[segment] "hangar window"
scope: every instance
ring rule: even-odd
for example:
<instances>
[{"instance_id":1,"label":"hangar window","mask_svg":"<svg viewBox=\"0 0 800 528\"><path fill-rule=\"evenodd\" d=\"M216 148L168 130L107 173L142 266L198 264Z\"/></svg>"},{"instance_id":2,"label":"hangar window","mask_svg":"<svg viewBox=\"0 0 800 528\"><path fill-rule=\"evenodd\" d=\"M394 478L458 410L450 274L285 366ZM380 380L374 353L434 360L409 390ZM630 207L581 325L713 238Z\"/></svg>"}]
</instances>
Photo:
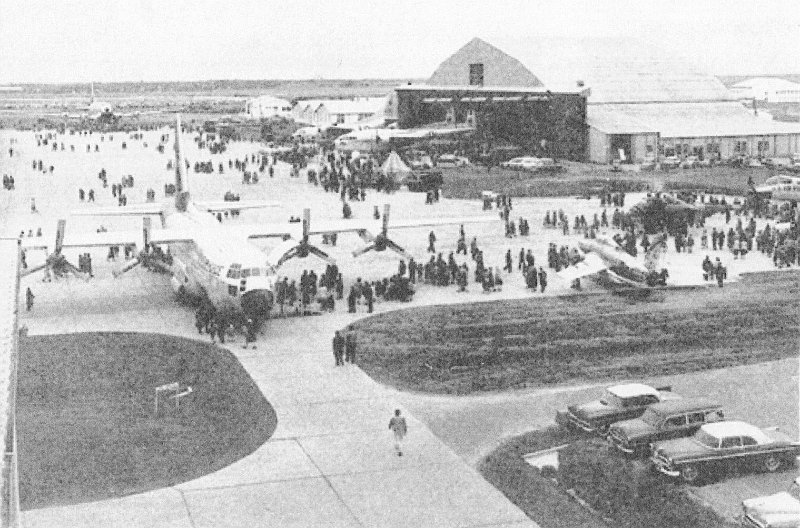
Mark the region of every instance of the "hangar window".
<instances>
[{"instance_id":1,"label":"hangar window","mask_svg":"<svg viewBox=\"0 0 800 528\"><path fill-rule=\"evenodd\" d=\"M483 63L469 64L469 82L470 86L483 86L484 82L484 67Z\"/></svg>"}]
</instances>

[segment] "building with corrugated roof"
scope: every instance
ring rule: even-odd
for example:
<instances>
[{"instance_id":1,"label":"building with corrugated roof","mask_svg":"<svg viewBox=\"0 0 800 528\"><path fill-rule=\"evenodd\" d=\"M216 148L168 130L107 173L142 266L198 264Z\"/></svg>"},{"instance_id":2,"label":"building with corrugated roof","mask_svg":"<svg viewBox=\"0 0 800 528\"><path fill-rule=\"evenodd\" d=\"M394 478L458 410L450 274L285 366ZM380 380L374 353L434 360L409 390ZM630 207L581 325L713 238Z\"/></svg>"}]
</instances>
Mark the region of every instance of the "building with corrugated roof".
<instances>
[{"instance_id":1,"label":"building with corrugated roof","mask_svg":"<svg viewBox=\"0 0 800 528\"><path fill-rule=\"evenodd\" d=\"M268 95L263 95L249 100L248 99L245 114L252 119L266 119L274 117L288 117L291 115L292 105L289 101Z\"/></svg>"},{"instance_id":2,"label":"building with corrugated roof","mask_svg":"<svg viewBox=\"0 0 800 528\"><path fill-rule=\"evenodd\" d=\"M510 39L502 42L502 50L475 38L444 61L425 85L397 87L400 127L416 126L437 120L474 125L492 135L506 137L537 154L550 154L602 163L655 161L664 156L724 159L743 157L786 156L800 151L800 124L774 121L737 102L737 97L716 78L681 57L644 42L616 39ZM536 143L550 147L536 150Z\"/></svg>"},{"instance_id":3,"label":"building with corrugated roof","mask_svg":"<svg viewBox=\"0 0 800 528\"><path fill-rule=\"evenodd\" d=\"M795 103L800 102L800 84L789 81L781 78L765 77L758 77L744 80L734 84L730 87L731 92L741 99L747 99L761 101L768 103Z\"/></svg>"},{"instance_id":4,"label":"building with corrugated roof","mask_svg":"<svg viewBox=\"0 0 800 528\"><path fill-rule=\"evenodd\" d=\"M317 127L324 128L339 125L353 125L360 121L364 121L372 118L377 115L386 113L386 109L390 104L390 98L384 97L363 97L350 99L325 99L299 100L292 110L291 114L295 121Z\"/></svg>"}]
</instances>

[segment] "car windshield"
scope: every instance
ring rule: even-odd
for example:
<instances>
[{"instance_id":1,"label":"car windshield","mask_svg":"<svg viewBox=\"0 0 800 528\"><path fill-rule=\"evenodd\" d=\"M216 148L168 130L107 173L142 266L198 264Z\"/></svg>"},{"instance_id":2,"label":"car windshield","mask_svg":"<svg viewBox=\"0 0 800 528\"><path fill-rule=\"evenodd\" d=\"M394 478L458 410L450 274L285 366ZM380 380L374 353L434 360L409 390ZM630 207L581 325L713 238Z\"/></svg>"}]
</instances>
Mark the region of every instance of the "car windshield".
<instances>
[{"instance_id":1,"label":"car windshield","mask_svg":"<svg viewBox=\"0 0 800 528\"><path fill-rule=\"evenodd\" d=\"M658 426L662 419L662 416L658 412L651 408L648 408L645 412L640 419L649 425L654 426Z\"/></svg>"},{"instance_id":2,"label":"car windshield","mask_svg":"<svg viewBox=\"0 0 800 528\"><path fill-rule=\"evenodd\" d=\"M719 439L712 435L701 429L695 434L695 440L704 445L713 448L719 448Z\"/></svg>"},{"instance_id":3,"label":"car windshield","mask_svg":"<svg viewBox=\"0 0 800 528\"><path fill-rule=\"evenodd\" d=\"M608 406L620 408L623 407L623 401L619 397L612 393L607 390L604 395L600 400L601 403Z\"/></svg>"}]
</instances>

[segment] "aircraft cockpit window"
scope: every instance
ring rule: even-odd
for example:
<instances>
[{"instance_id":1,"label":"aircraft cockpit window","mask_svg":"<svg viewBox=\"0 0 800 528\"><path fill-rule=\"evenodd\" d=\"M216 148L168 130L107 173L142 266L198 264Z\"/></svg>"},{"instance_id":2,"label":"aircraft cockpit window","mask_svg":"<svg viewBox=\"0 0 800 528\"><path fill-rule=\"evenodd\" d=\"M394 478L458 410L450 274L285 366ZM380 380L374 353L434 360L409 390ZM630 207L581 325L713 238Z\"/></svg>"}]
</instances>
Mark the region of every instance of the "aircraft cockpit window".
<instances>
[{"instance_id":1,"label":"aircraft cockpit window","mask_svg":"<svg viewBox=\"0 0 800 528\"><path fill-rule=\"evenodd\" d=\"M227 277L233 279L239 279L241 274L241 265L239 264L231 264L230 268L229 268L227 273Z\"/></svg>"}]
</instances>

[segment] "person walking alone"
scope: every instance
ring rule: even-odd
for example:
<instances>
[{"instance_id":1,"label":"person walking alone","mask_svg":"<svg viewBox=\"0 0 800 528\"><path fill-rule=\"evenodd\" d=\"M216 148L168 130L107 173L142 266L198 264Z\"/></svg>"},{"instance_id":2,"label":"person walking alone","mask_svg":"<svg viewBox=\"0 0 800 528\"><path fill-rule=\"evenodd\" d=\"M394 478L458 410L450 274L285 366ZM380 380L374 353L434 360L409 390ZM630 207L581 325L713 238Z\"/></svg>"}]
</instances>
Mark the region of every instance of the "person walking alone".
<instances>
[{"instance_id":1,"label":"person walking alone","mask_svg":"<svg viewBox=\"0 0 800 528\"><path fill-rule=\"evenodd\" d=\"M333 352L335 360L335 366L339 366L344 364L343 358L345 345L345 340L342 336L340 331L336 331L333 340Z\"/></svg>"},{"instance_id":2,"label":"person walking alone","mask_svg":"<svg viewBox=\"0 0 800 528\"><path fill-rule=\"evenodd\" d=\"M405 418L401 414L401 410L395 409L394 416L390 419L389 428L393 433L394 437L394 447L398 456L402 456L402 444L407 432L407 426Z\"/></svg>"}]
</instances>

